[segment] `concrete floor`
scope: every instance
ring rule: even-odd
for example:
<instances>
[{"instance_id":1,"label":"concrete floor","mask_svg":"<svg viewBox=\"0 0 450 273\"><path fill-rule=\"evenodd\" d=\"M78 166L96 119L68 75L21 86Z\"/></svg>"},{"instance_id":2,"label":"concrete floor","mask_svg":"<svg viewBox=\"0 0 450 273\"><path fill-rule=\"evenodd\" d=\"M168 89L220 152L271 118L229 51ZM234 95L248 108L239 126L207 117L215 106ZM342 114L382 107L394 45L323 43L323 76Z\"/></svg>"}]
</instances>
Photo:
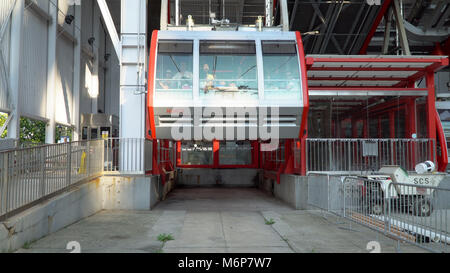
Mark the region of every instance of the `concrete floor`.
<instances>
[{"instance_id":1,"label":"concrete floor","mask_svg":"<svg viewBox=\"0 0 450 273\"><path fill-rule=\"evenodd\" d=\"M160 203L151 211L103 211L33 243L17 252L71 252L65 248L68 242L75 241L80 242L81 252L139 252L146 253L165 252L213 252L222 253L245 252L369 252L366 248L369 241L379 241L382 252L396 252L398 243L374 231L328 213L316 210L301 211L292 209L280 201L254 188L180 188L173 191L166 200ZM426 252L419 248L401 243L399 252ZM165 243L158 241L157 236L162 233L171 234L174 239ZM275 223L268 225L265 220L273 219Z\"/></svg>"}]
</instances>

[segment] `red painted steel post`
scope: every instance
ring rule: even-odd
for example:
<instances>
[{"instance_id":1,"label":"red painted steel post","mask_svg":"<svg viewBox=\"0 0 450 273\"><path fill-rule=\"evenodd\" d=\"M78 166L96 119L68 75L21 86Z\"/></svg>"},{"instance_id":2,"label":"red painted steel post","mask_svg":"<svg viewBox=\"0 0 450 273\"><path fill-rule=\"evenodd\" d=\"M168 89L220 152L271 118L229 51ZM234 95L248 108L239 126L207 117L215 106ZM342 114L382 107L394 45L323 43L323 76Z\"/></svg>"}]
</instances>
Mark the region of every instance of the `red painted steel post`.
<instances>
[{"instance_id":1,"label":"red painted steel post","mask_svg":"<svg viewBox=\"0 0 450 273\"><path fill-rule=\"evenodd\" d=\"M417 138L416 125L416 110L415 99L411 97L408 101L407 105L408 105L406 109L408 122L407 123L408 125L407 138L412 138L413 133L414 135L415 133ZM410 165L413 166L417 163L416 160L416 156L417 144L413 142L411 144L411 160Z\"/></svg>"},{"instance_id":2,"label":"red painted steel post","mask_svg":"<svg viewBox=\"0 0 450 273\"><path fill-rule=\"evenodd\" d=\"M213 140L213 168L218 168L220 163L219 160L219 151L220 145L218 140Z\"/></svg>"},{"instance_id":3,"label":"red painted steel post","mask_svg":"<svg viewBox=\"0 0 450 273\"><path fill-rule=\"evenodd\" d=\"M389 110L389 118L390 134L390 138L396 138L395 131L396 127L395 129L395 110L391 110L390 112ZM398 112L398 109L397 110Z\"/></svg>"},{"instance_id":4,"label":"red painted steel post","mask_svg":"<svg viewBox=\"0 0 450 273\"><path fill-rule=\"evenodd\" d=\"M261 167L259 165L259 145L257 141L251 141L252 151L252 162L251 164L253 168L257 168Z\"/></svg>"},{"instance_id":5,"label":"red painted steel post","mask_svg":"<svg viewBox=\"0 0 450 273\"><path fill-rule=\"evenodd\" d=\"M159 174L158 154L158 141L155 139L153 139L152 142L152 148L153 146L152 155L153 153L152 160L152 173L155 175Z\"/></svg>"},{"instance_id":6,"label":"red painted steel post","mask_svg":"<svg viewBox=\"0 0 450 273\"><path fill-rule=\"evenodd\" d=\"M300 173L302 176L306 176L307 168L307 150L306 152L307 146L307 142L306 144L307 138L307 125L306 123L305 130L305 135L304 133L301 139L301 146L300 150L301 154L301 166Z\"/></svg>"},{"instance_id":7,"label":"red painted steel post","mask_svg":"<svg viewBox=\"0 0 450 273\"><path fill-rule=\"evenodd\" d=\"M435 115L436 111L435 104L435 82L434 73L433 71L429 71L426 75L426 83L428 91L427 100L427 122L428 138L433 140L436 148L437 145L436 132L436 122ZM433 149L433 145L434 144L430 143L430 160L433 161L435 160L434 155Z\"/></svg>"},{"instance_id":8,"label":"red painted steel post","mask_svg":"<svg viewBox=\"0 0 450 273\"><path fill-rule=\"evenodd\" d=\"M367 119L363 119L363 138L368 138L369 136L369 128L368 121Z\"/></svg>"}]
</instances>

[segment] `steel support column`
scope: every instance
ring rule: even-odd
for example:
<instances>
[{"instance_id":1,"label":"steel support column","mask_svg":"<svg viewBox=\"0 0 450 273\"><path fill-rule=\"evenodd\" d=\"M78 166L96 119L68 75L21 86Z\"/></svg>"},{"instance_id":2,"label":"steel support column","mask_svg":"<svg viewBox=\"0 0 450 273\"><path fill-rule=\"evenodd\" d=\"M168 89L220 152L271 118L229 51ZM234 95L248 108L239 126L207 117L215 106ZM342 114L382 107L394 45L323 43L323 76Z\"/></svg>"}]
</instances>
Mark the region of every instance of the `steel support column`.
<instances>
[{"instance_id":1,"label":"steel support column","mask_svg":"<svg viewBox=\"0 0 450 273\"><path fill-rule=\"evenodd\" d=\"M74 124L73 137L73 141L79 141L80 121L80 95L81 87L80 83L81 63L81 47L82 43L81 30L76 26L81 26L81 5L74 5L74 23L76 27L74 29L74 37L78 42L74 44L74 58L73 81L73 107L74 111L71 123Z\"/></svg>"},{"instance_id":2,"label":"steel support column","mask_svg":"<svg viewBox=\"0 0 450 273\"><path fill-rule=\"evenodd\" d=\"M434 73L429 71L426 75L426 84L428 92L427 99L427 124L428 138L434 140L436 145L437 145L436 138L436 121L435 117L436 113L435 102L435 82ZM430 149L430 160L434 161L435 160L433 150L434 149Z\"/></svg>"},{"instance_id":3,"label":"steel support column","mask_svg":"<svg viewBox=\"0 0 450 273\"><path fill-rule=\"evenodd\" d=\"M169 15L169 0L161 0L160 26L161 31L162 30L167 30L168 21Z\"/></svg>"},{"instance_id":4,"label":"steel support column","mask_svg":"<svg viewBox=\"0 0 450 273\"><path fill-rule=\"evenodd\" d=\"M281 22L283 31L289 31L289 20L288 9L287 0L280 0L279 3L280 3L281 15Z\"/></svg>"},{"instance_id":5,"label":"steel support column","mask_svg":"<svg viewBox=\"0 0 450 273\"><path fill-rule=\"evenodd\" d=\"M98 111L98 98L101 94L100 95L99 68L99 58L100 60L99 52L100 42L101 44L100 37L100 22L101 14L98 5L93 1L93 19L94 17L93 24L93 37L97 37L93 44L92 48L94 56L92 76L91 80L92 80L91 86L94 90L93 94L97 94L97 96L91 98L91 112L97 115Z\"/></svg>"},{"instance_id":6,"label":"steel support column","mask_svg":"<svg viewBox=\"0 0 450 273\"><path fill-rule=\"evenodd\" d=\"M49 14L51 17L51 21L48 25L48 48L47 71L47 97L46 114L48 121L46 127L45 138L45 142L49 144L54 143L55 139L55 100L56 94L55 90L56 86L56 75L57 71L56 56L56 48L58 25L58 7L56 2L56 5L49 5Z\"/></svg>"},{"instance_id":7,"label":"steel support column","mask_svg":"<svg viewBox=\"0 0 450 273\"><path fill-rule=\"evenodd\" d=\"M147 23L146 19L147 13L147 0L127 0L121 2L121 53L120 98L120 138L142 138L146 137L145 129L146 125L146 80L145 65L147 57L146 43ZM121 147L120 152L122 156L130 153L133 151L127 151L128 147ZM121 156L120 167L126 163L126 157ZM141 153L141 158L134 159L143 162L145 153ZM153 169L158 165L153 164Z\"/></svg>"}]
</instances>

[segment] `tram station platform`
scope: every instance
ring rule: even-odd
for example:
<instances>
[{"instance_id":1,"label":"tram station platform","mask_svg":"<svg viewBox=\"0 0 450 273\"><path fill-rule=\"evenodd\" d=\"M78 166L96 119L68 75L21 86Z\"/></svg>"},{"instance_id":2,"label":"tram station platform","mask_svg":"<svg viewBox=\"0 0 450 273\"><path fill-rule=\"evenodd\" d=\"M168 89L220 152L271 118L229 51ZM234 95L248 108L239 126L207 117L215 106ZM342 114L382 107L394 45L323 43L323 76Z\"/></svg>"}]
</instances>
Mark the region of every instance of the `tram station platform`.
<instances>
[{"instance_id":1,"label":"tram station platform","mask_svg":"<svg viewBox=\"0 0 450 273\"><path fill-rule=\"evenodd\" d=\"M153 211L139 211L105 210L87 218L18 250L22 253L67 253L66 244L71 241L79 241L82 253L97 252L168 253L175 252L212 253L254 252L252 253L288 253L355 252L368 253L367 246L369 241L375 240L380 242L382 252L397 252L397 242L381 235L367 228L350 223L331 214L316 210L295 210L286 204L267 194L254 188L178 188L173 191L164 202L159 203ZM426 252L416 247L401 243L400 252ZM160 233L172 234L173 239L165 243L159 242L157 238ZM265 223L271 220L275 222L271 225Z\"/></svg>"}]
</instances>

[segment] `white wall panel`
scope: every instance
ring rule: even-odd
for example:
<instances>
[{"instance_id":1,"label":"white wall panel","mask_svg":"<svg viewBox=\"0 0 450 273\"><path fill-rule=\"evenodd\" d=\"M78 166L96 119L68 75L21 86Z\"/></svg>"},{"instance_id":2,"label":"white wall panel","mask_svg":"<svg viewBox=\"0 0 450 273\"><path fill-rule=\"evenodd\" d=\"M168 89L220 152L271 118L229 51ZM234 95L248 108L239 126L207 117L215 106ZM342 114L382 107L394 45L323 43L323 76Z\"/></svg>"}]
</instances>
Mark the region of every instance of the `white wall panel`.
<instances>
[{"instance_id":1,"label":"white wall panel","mask_svg":"<svg viewBox=\"0 0 450 273\"><path fill-rule=\"evenodd\" d=\"M46 12L50 11L49 10L49 8L48 8L51 3L52 2L56 3L56 0L29 0L35 4L41 9Z\"/></svg>"},{"instance_id":2,"label":"white wall panel","mask_svg":"<svg viewBox=\"0 0 450 273\"><path fill-rule=\"evenodd\" d=\"M120 110L120 66L119 61L114 49L111 41L107 40L107 52L111 54L111 55L107 64L107 72L105 75L105 108L106 106L105 113L111 114L119 116Z\"/></svg>"},{"instance_id":3,"label":"white wall panel","mask_svg":"<svg viewBox=\"0 0 450 273\"><path fill-rule=\"evenodd\" d=\"M105 112L105 74L108 73L108 63L109 62L105 61L106 38L110 38L106 35L106 31L102 24L100 24L99 36L99 40L97 44L99 48L98 52L99 58L99 67L98 71L99 77L99 90L98 105L98 109L103 112Z\"/></svg>"},{"instance_id":4,"label":"white wall panel","mask_svg":"<svg viewBox=\"0 0 450 273\"><path fill-rule=\"evenodd\" d=\"M57 41L56 59L57 59L56 87L55 94L55 120L60 123L67 124L72 124L73 119L73 85L74 53L74 47L73 43L65 38L60 36Z\"/></svg>"},{"instance_id":5,"label":"white wall panel","mask_svg":"<svg viewBox=\"0 0 450 273\"><path fill-rule=\"evenodd\" d=\"M91 0L83 0L82 5L82 13L81 11L82 18L81 22L82 26L81 25L82 30L81 37L82 37L81 42L82 46L84 45L88 45L88 39L93 36L93 17L92 19L94 7L93 9L93 1Z\"/></svg>"},{"instance_id":6,"label":"white wall panel","mask_svg":"<svg viewBox=\"0 0 450 273\"><path fill-rule=\"evenodd\" d=\"M0 44L0 48L2 51L6 67L6 71L9 75L10 40L10 20L7 20L9 12L11 8L14 3L14 0L1 0L0 9L0 29L4 24L8 24L6 26L5 32L3 37L0 37L1 41ZM10 108L8 106L7 87L4 74L0 74L0 111Z\"/></svg>"},{"instance_id":7,"label":"white wall panel","mask_svg":"<svg viewBox=\"0 0 450 273\"><path fill-rule=\"evenodd\" d=\"M80 82L81 80L80 87L80 114L87 113L91 113L92 106L92 102L88 89L91 88L92 84L92 61L89 57L82 53L81 61Z\"/></svg>"},{"instance_id":8,"label":"white wall panel","mask_svg":"<svg viewBox=\"0 0 450 273\"><path fill-rule=\"evenodd\" d=\"M47 78L47 47L48 35L47 22L45 21L30 10L25 10L23 26L24 28L22 54L21 62L20 85L22 104L22 113L45 118L46 116L46 100Z\"/></svg>"}]
</instances>

